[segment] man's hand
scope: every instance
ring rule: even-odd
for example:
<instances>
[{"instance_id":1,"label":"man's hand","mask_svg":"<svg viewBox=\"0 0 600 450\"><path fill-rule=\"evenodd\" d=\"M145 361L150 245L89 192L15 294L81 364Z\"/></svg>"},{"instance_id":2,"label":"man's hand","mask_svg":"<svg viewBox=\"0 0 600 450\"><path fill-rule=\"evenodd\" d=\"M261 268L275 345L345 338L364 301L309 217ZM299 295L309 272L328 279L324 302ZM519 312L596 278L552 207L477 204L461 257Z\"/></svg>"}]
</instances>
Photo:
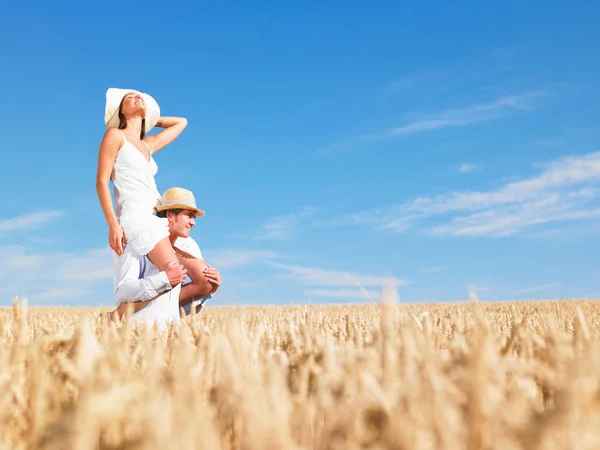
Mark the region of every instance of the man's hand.
<instances>
[{"instance_id":1,"label":"man's hand","mask_svg":"<svg viewBox=\"0 0 600 450\"><path fill-rule=\"evenodd\" d=\"M180 263L176 261L172 261L172 262L168 264L165 270L172 288L173 287L184 282L186 278L187 274L187 270Z\"/></svg>"},{"instance_id":2,"label":"man's hand","mask_svg":"<svg viewBox=\"0 0 600 450\"><path fill-rule=\"evenodd\" d=\"M209 293L213 294L216 293L220 286L221 282L221 280L219 272L214 268L210 266L208 266L204 268L203 272L208 281L213 285L213 290Z\"/></svg>"}]
</instances>

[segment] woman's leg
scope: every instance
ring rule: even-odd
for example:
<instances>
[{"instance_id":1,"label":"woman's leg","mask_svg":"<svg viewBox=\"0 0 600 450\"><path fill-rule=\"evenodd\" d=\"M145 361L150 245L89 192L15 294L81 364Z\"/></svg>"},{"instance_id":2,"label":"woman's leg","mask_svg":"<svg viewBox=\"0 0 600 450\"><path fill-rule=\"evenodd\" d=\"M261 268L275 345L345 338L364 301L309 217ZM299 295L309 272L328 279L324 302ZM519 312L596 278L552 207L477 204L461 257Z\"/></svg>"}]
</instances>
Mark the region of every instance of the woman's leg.
<instances>
[{"instance_id":1,"label":"woman's leg","mask_svg":"<svg viewBox=\"0 0 600 450\"><path fill-rule=\"evenodd\" d=\"M120 303L118 307L112 311L108 312L107 319L113 322L119 321L125 316L129 313L132 314L144 308L147 304L147 302L141 301L136 301L134 302L126 302Z\"/></svg>"},{"instance_id":2,"label":"woman's leg","mask_svg":"<svg viewBox=\"0 0 600 450\"><path fill-rule=\"evenodd\" d=\"M173 261L177 261L177 255L168 237L165 237L156 244L155 246L147 255L153 264L157 267L159 271L164 271L169 263Z\"/></svg>"},{"instance_id":3,"label":"woman's leg","mask_svg":"<svg viewBox=\"0 0 600 450\"><path fill-rule=\"evenodd\" d=\"M183 285L181 291L179 298L179 305L183 306L210 293L213 290L214 286L208 281L203 272L207 265L203 259L196 258L178 249L176 251L179 261L187 271L187 274L191 281L191 282Z\"/></svg>"}]
</instances>

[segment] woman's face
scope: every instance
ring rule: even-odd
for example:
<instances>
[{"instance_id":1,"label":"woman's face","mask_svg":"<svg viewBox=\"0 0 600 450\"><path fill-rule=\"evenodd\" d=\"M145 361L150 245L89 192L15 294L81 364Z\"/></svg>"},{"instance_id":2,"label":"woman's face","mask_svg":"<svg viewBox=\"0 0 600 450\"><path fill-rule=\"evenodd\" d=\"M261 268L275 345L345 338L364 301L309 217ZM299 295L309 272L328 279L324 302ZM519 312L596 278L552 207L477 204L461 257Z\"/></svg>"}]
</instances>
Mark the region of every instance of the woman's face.
<instances>
[{"instance_id":1,"label":"woman's face","mask_svg":"<svg viewBox=\"0 0 600 450\"><path fill-rule=\"evenodd\" d=\"M146 112L146 105L143 98L141 94L132 92L125 95L122 101L121 108L121 113L127 118L139 115L144 119Z\"/></svg>"}]
</instances>

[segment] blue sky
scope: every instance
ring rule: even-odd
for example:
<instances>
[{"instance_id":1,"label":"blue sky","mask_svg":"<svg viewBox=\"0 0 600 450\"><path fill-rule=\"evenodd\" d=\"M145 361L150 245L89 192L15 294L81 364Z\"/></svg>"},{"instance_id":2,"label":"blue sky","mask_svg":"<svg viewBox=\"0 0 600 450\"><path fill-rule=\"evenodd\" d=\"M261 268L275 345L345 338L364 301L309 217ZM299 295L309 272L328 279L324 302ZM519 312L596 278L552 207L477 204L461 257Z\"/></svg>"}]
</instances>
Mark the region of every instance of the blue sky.
<instances>
[{"instance_id":1,"label":"blue sky","mask_svg":"<svg viewBox=\"0 0 600 450\"><path fill-rule=\"evenodd\" d=\"M504 2L499 6L478 3L322 2L226 2L134 3L109 1L97 4L7 3L0 4L2 55L0 82L4 208L0 216L0 280L0 304L9 305L15 296L25 296L32 305L112 305L111 259L106 226L95 191L96 156L102 135L105 92L108 87L134 88L153 94L165 115L186 116L189 126L176 142L156 155L158 189L180 186L193 190L206 213L192 232L208 261L222 272L223 285L213 305L363 302L377 299L382 278L395 278L401 302L464 300L472 290L483 300L599 297L600 167L599 139L600 63L597 50L600 7L592 2Z\"/></svg>"}]
</instances>

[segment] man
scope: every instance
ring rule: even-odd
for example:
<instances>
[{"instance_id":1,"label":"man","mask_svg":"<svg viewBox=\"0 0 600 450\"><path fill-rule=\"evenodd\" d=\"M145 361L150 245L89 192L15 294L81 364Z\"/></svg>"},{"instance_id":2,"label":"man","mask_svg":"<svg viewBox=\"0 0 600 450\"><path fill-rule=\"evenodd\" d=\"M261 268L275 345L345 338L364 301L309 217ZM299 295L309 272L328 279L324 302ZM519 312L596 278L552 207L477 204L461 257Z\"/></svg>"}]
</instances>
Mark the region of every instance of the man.
<instances>
[{"instance_id":1,"label":"man","mask_svg":"<svg viewBox=\"0 0 600 450\"><path fill-rule=\"evenodd\" d=\"M157 323L162 329L170 322L180 323L180 307L188 315L194 307L197 313L202 309L204 302L211 298L220 286L221 281L219 272L205 263L198 245L190 236L191 227L195 226L195 218L204 215L204 211L198 209L192 192L184 189L175 187L168 190L163 194L160 205L156 206L157 214L168 222L171 243L175 249L180 262L169 265L164 271L160 272L147 256L139 255L126 246L122 255L113 255L115 271L114 290L117 309L109 314L109 319L120 318L126 314L129 307L132 312L132 319L150 324ZM186 284L182 284L188 275L192 281Z\"/></svg>"}]
</instances>

